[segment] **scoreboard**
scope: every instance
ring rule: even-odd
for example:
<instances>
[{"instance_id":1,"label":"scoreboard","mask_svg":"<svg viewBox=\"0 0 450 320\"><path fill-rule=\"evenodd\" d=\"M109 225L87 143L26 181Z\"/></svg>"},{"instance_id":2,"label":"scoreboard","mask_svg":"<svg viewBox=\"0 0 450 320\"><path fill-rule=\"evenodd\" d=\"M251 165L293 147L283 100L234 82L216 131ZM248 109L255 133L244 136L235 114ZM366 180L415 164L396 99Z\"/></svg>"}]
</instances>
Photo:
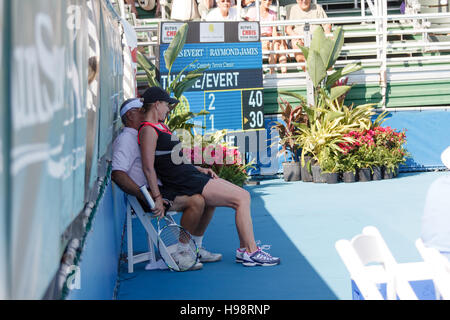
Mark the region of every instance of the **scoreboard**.
<instances>
[{"instance_id":1,"label":"scoreboard","mask_svg":"<svg viewBox=\"0 0 450 320\"><path fill-rule=\"evenodd\" d=\"M165 64L164 54L177 31L184 23L180 22L160 22L160 47L159 58L160 82L164 90L183 68L189 65L185 72L186 73L197 68L207 68L193 86L184 92L183 102L189 111L196 112L206 110L210 114L195 118L195 122L205 127L207 132L224 129L233 132L253 130L264 130L263 80L262 75L262 55L260 37L260 28L258 22L235 21L237 22L188 22L189 27L185 45L179 54L171 70L170 79L168 79L168 70Z\"/></svg>"}]
</instances>

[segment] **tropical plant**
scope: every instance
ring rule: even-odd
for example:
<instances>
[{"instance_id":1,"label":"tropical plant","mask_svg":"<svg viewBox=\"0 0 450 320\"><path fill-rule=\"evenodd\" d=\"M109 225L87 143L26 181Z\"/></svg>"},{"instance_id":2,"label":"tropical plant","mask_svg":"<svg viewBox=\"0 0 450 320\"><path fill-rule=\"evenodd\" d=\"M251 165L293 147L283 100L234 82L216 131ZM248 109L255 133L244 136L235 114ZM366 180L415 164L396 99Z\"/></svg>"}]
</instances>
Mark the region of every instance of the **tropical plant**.
<instances>
[{"instance_id":1,"label":"tropical plant","mask_svg":"<svg viewBox=\"0 0 450 320\"><path fill-rule=\"evenodd\" d=\"M380 147L376 141L377 129L384 122L388 112L381 112L373 122L371 118L375 115L374 104L368 104L357 106L348 106L344 104L345 96L351 88L347 83L348 78L341 78L362 68L360 64L350 64L343 68L333 68L343 45L343 32L341 26L334 31L333 39L326 38L322 28L317 28L314 32L310 48L300 47L306 59L307 70L314 87L314 105L310 106L306 105L302 108L308 118L307 124L296 124L300 132L296 137L297 147L302 148L301 161L303 166L305 165L304 156L309 154L313 156L313 161L318 162L324 172L351 171L355 172L356 168L372 167L383 163L389 168L405 160L406 150L402 149L402 143L393 143L402 137L398 132L394 137L384 137L385 144ZM385 145L387 141L391 141L396 147Z\"/></svg>"},{"instance_id":2,"label":"tropical plant","mask_svg":"<svg viewBox=\"0 0 450 320\"><path fill-rule=\"evenodd\" d=\"M356 174L357 165L358 161L357 155L353 153L349 153L345 154L346 153L341 153L337 155L336 166L338 171L341 172L352 172Z\"/></svg>"},{"instance_id":3,"label":"tropical plant","mask_svg":"<svg viewBox=\"0 0 450 320\"><path fill-rule=\"evenodd\" d=\"M291 154L292 162L298 162L298 154L299 146L297 142L297 135L299 134L299 130L297 124L302 123L306 124L308 120L307 115L304 113L303 108L306 104L306 100L301 96L299 96L301 103L298 105L293 107L288 101L280 97L279 100L279 106L281 110L280 116L283 122L276 121L276 124L272 127L278 131L280 140L278 142L281 146L278 156L282 154L286 157L287 152Z\"/></svg>"},{"instance_id":4,"label":"tropical plant","mask_svg":"<svg viewBox=\"0 0 450 320\"><path fill-rule=\"evenodd\" d=\"M172 81L168 80L168 84L166 91L181 102L167 115L166 124L173 132L177 129L183 129L188 130L193 136L192 129L197 126L189 121L198 116L209 114L206 110L196 113L190 111L188 100L182 94L191 87L207 68L197 68L185 74L186 69L197 60L185 66L176 76ZM188 31L188 24L186 23L180 27L166 51L164 53L164 59L168 72L167 79L171 79L172 68L175 61L185 44ZM137 59L139 65L146 73L148 85L162 87L157 78L157 67L148 59L142 53L138 52Z\"/></svg>"},{"instance_id":5,"label":"tropical plant","mask_svg":"<svg viewBox=\"0 0 450 320\"><path fill-rule=\"evenodd\" d=\"M373 129L375 138L376 152L381 163L385 167L388 172L392 172L397 169L399 165L406 162L406 158L410 156L409 151L408 153L405 146L406 142L406 135L405 130L401 131L397 131L388 126L389 127L385 127L378 126Z\"/></svg>"},{"instance_id":6,"label":"tropical plant","mask_svg":"<svg viewBox=\"0 0 450 320\"><path fill-rule=\"evenodd\" d=\"M328 148L332 154L336 154L342 151L340 144L353 142L353 138L344 135L352 129L353 125L341 124L342 114L323 109L306 107L305 110L308 115L308 125L304 124L297 124L300 133L297 137L297 143L302 147L301 158L301 163L303 167L305 163L304 157L310 153L315 161L319 161L319 157L325 148Z\"/></svg>"},{"instance_id":7,"label":"tropical plant","mask_svg":"<svg viewBox=\"0 0 450 320\"><path fill-rule=\"evenodd\" d=\"M344 136L354 138L353 143L342 143L338 146L343 150L343 157L348 157L353 160L353 165L359 168L372 168L375 166L384 166L388 172L392 172L402 163L404 163L409 155L404 146L406 142L406 136L404 132L398 132L389 127L384 127L378 126L371 129L360 131L351 131Z\"/></svg>"},{"instance_id":8,"label":"tropical plant","mask_svg":"<svg viewBox=\"0 0 450 320\"><path fill-rule=\"evenodd\" d=\"M310 47L299 46L303 53L306 60L306 69L312 81L315 90L314 95L315 106L321 106L321 100L327 99L333 101L346 94L352 87L348 85L343 85L335 86L336 82L340 80L341 78L362 68L361 63L351 63L342 68L333 68L340 54L344 41L344 33L341 27L336 28L331 39L326 37L322 27L318 27L314 31ZM328 75L328 70L331 73Z\"/></svg>"},{"instance_id":9,"label":"tropical plant","mask_svg":"<svg viewBox=\"0 0 450 320\"><path fill-rule=\"evenodd\" d=\"M339 152L332 152L329 147L324 147L326 148L323 148L318 156L318 162L323 172L330 173L342 172L341 171L341 167L339 161Z\"/></svg>"}]
</instances>

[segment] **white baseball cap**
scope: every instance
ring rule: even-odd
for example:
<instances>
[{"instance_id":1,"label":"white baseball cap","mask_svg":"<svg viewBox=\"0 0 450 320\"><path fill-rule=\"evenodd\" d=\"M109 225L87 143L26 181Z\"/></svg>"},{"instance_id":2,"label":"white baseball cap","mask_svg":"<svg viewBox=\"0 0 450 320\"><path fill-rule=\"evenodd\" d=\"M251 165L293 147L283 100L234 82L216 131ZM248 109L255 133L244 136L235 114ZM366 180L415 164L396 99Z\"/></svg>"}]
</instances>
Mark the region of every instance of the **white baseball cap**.
<instances>
[{"instance_id":1,"label":"white baseball cap","mask_svg":"<svg viewBox=\"0 0 450 320\"><path fill-rule=\"evenodd\" d=\"M141 99L137 98L127 99L121 106L120 111L120 117L122 117L131 109L136 108L140 108L143 106L143 102Z\"/></svg>"}]
</instances>

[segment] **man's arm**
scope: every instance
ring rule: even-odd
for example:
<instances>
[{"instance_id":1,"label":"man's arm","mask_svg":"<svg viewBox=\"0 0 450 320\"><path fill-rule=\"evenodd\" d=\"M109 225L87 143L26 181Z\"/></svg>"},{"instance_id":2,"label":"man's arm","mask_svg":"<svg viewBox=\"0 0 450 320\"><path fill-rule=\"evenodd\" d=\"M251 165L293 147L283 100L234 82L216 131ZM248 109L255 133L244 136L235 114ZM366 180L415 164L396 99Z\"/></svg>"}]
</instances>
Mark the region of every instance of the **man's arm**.
<instances>
[{"instance_id":1,"label":"man's arm","mask_svg":"<svg viewBox=\"0 0 450 320\"><path fill-rule=\"evenodd\" d=\"M140 199L144 201L146 201L145 197L143 195L140 190L138 185L130 178L126 172L119 170L116 170L112 171L111 176L112 180L119 186L122 191L128 194L135 196Z\"/></svg>"},{"instance_id":2,"label":"man's arm","mask_svg":"<svg viewBox=\"0 0 450 320\"><path fill-rule=\"evenodd\" d=\"M325 24L324 26L323 24L324 32L327 34L331 33L331 24Z\"/></svg>"},{"instance_id":3,"label":"man's arm","mask_svg":"<svg viewBox=\"0 0 450 320\"><path fill-rule=\"evenodd\" d=\"M253 3L254 2L256 1L254 0L241 0L241 6L244 7L245 7Z\"/></svg>"}]
</instances>

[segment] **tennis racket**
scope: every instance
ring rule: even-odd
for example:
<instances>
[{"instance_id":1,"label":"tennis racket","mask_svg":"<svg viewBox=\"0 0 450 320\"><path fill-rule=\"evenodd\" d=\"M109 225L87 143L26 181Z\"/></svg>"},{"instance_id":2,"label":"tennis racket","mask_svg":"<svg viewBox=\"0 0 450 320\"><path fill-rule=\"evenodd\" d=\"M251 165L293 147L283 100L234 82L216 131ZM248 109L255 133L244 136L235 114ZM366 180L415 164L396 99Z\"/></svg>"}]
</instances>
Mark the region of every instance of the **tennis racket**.
<instances>
[{"instance_id":1,"label":"tennis racket","mask_svg":"<svg viewBox=\"0 0 450 320\"><path fill-rule=\"evenodd\" d=\"M163 260L171 270L180 271L186 271L193 267L198 261L198 249L190 234L182 227L176 223L171 215L165 215L162 217L157 217L157 247ZM154 202L145 186L139 188L144 195L151 209L155 206Z\"/></svg>"}]
</instances>

